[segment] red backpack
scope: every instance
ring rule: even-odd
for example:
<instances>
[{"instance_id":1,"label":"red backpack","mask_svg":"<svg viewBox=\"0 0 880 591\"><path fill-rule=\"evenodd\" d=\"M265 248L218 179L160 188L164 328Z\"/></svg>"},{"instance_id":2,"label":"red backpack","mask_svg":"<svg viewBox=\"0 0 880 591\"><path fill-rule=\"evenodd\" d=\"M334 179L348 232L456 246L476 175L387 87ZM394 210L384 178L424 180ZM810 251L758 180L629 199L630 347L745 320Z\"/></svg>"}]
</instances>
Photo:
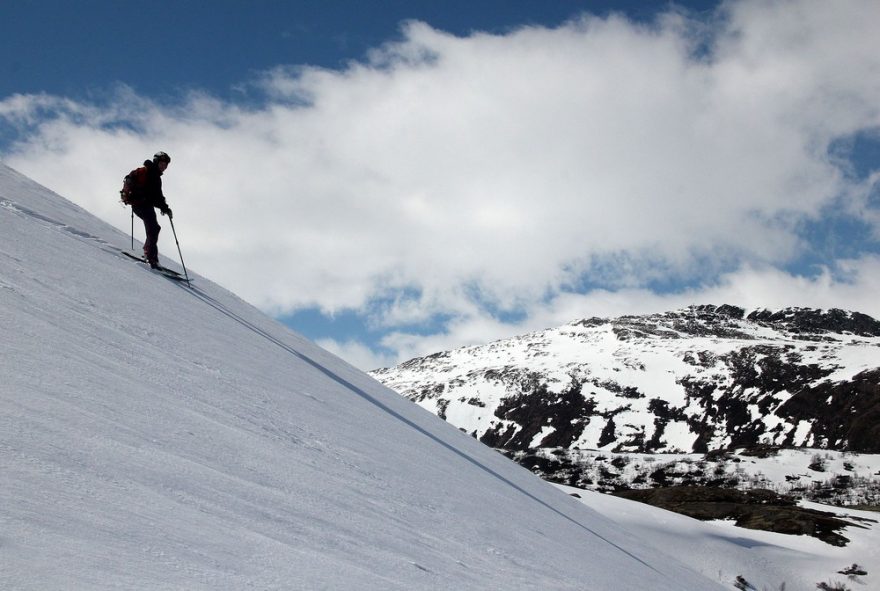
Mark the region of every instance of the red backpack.
<instances>
[{"instance_id":1,"label":"red backpack","mask_svg":"<svg viewBox=\"0 0 880 591\"><path fill-rule=\"evenodd\" d=\"M143 201L147 175L147 171L146 167L140 167L132 171L124 177L123 187L120 191L121 202L128 205L136 204Z\"/></svg>"}]
</instances>

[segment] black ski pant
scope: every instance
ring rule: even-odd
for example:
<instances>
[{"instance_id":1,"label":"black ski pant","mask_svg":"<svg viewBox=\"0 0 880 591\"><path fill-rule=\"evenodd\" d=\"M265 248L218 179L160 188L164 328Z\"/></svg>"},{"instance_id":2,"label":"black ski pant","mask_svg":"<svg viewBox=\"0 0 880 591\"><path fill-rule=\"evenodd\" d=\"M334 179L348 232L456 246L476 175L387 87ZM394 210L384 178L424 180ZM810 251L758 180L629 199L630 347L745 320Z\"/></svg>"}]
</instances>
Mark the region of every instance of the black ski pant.
<instances>
[{"instance_id":1,"label":"black ski pant","mask_svg":"<svg viewBox=\"0 0 880 591\"><path fill-rule=\"evenodd\" d=\"M133 211L144 223L146 237L143 249L145 258L149 263L158 264L158 238L161 227L158 223L155 208L147 204L132 205Z\"/></svg>"}]
</instances>

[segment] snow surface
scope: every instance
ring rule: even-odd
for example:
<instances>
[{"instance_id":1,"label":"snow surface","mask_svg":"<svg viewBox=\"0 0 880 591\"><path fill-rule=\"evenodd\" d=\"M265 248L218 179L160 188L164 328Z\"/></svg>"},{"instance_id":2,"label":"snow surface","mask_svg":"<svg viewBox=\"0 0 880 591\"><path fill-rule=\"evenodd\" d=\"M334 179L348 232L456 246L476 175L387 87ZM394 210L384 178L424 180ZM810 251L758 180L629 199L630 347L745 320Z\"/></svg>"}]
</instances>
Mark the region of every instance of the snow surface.
<instances>
[{"instance_id":1,"label":"snow surface","mask_svg":"<svg viewBox=\"0 0 880 591\"><path fill-rule=\"evenodd\" d=\"M86 589L555 589L674 590L723 588L676 559L679 547L653 548L619 523L589 508L259 312L230 293L190 271L193 287L172 281L119 254L129 243L129 237L0 163L0 588L17 590ZM165 218L160 248L172 253L173 243ZM185 253L187 220L178 219L176 228ZM162 264L179 269L170 258Z\"/></svg>"}]
</instances>

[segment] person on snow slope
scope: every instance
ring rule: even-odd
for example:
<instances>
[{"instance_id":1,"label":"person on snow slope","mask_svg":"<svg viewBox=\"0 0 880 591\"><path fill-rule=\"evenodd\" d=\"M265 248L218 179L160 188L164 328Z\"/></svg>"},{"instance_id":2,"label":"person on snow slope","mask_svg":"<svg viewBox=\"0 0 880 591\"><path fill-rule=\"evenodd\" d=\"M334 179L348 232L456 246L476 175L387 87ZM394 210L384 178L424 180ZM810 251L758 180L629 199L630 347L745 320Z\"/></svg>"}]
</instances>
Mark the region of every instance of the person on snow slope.
<instances>
[{"instance_id":1,"label":"person on snow slope","mask_svg":"<svg viewBox=\"0 0 880 591\"><path fill-rule=\"evenodd\" d=\"M126 186L130 188L128 196L128 202L132 207L133 213L139 217L144 223L146 238L143 248L145 259L152 268L158 267L158 238L161 227L158 222L155 210L157 207L163 215L173 218L172 211L169 207L162 191L162 176L170 163L170 157L166 152L158 151L151 160L145 160L143 166L131 172L126 178Z\"/></svg>"}]
</instances>

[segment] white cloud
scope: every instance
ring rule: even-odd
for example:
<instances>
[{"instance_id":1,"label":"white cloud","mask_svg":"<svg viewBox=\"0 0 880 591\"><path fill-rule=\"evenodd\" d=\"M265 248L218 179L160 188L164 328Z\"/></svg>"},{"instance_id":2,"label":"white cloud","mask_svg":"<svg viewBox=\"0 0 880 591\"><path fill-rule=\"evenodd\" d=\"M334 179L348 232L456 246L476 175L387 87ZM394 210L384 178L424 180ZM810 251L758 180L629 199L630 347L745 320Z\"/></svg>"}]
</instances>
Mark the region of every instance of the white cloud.
<instances>
[{"instance_id":1,"label":"white cloud","mask_svg":"<svg viewBox=\"0 0 880 591\"><path fill-rule=\"evenodd\" d=\"M878 224L877 209L826 155L833 140L880 127L880 38L873 29L880 20L880 5L874 1L730 1L710 27L672 12L648 27L617 16L601 19L587 16L555 29L528 27L502 35L451 36L420 22L405 25L402 40L375 49L369 61L338 70L279 66L256 81L266 98L259 106L230 103L195 94L179 105L160 105L123 88L103 106L49 97L11 97L0 102L0 116L30 128L6 162L125 229L130 219L114 201L122 175L159 148L173 155L164 181L187 263L265 309L281 313L309 306L361 309L378 299L393 301L377 321L389 326L450 314L449 335L490 334L506 327L475 324L491 307L522 310L528 319L547 315L544 301L595 304L606 292L578 295L580 282L647 301L664 301L644 288L648 281L669 278L718 284L720 274L739 268L772 269L797 257L806 246L797 228L842 202L869 224ZM746 272L724 275L757 289ZM159 245L174 255L169 235Z\"/></svg>"},{"instance_id":2,"label":"white cloud","mask_svg":"<svg viewBox=\"0 0 880 591\"><path fill-rule=\"evenodd\" d=\"M384 354L378 353L368 346L362 343L352 340L342 342L332 339L319 339L316 344L345 360L349 363L363 370L369 370L382 367L388 367L397 363L397 358L390 354Z\"/></svg>"},{"instance_id":3,"label":"white cloud","mask_svg":"<svg viewBox=\"0 0 880 591\"><path fill-rule=\"evenodd\" d=\"M836 270L823 269L814 278L792 275L771 267L756 268L749 266L721 275L710 284L674 293L658 294L647 289L595 290L585 294L565 293L542 305L533 307L528 317L514 323L502 322L479 310L450 322L445 332L425 336L395 331L381 341L386 349L394 352L393 363L463 346L475 345L560 325L589 317L612 318L632 314L649 314L684 308L692 304L736 305L748 310L763 308L809 307L822 309L839 308L858 311L880 319L880 300L876 296L880 291L880 256L866 256L860 259L840 261ZM365 369L373 369L381 365L359 365ZM374 359L367 362L382 363L382 359Z\"/></svg>"}]
</instances>

